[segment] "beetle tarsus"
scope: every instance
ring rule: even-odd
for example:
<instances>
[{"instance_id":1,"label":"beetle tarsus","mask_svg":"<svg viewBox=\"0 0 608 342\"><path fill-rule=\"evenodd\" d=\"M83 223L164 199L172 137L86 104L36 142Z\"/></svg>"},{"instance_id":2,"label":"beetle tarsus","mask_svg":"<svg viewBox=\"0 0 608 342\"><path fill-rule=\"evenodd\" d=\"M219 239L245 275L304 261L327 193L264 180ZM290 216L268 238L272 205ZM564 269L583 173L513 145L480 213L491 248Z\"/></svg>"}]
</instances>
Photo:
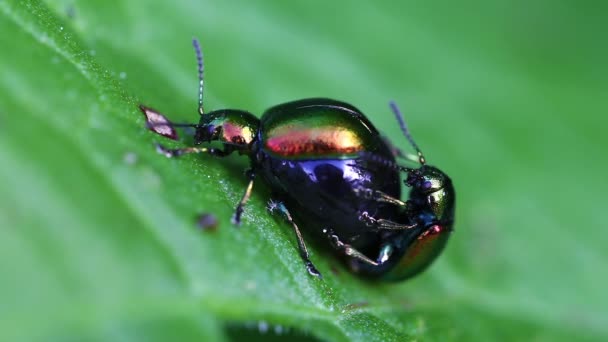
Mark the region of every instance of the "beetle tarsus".
<instances>
[{"instance_id":1,"label":"beetle tarsus","mask_svg":"<svg viewBox=\"0 0 608 342\"><path fill-rule=\"evenodd\" d=\"M407 202L402 201L399 199L391 196L381 191L361 187L359 188L354 188L353 191L356 195L362 198L372 200L379 202L394 204L395 205L406 208L407 206Z\"/></svg>"},{"instance_id":2,"label":"beetle tarsus","mask_svg":"<svg viewBox=\"0 0 608 342\"><path fill-rule=\"evenodd\" d=\"M406 230L415 228L418 224L404 224L385 219L377 219L371 216L370 216L368 212L363 212L359 215L358 219L363 222L369 227L374 228L378 230Z\"/></svg>"},{"instance_id":3,"label":"beetle tarsus","mask_svg":"<svg viewBox=\"0 0 608 342\"><path fill-rule=\"evenodd\" d=\"M199 147L189 147L174 149L169 149L162 145L157 143L155 146L157 152L169 158L178 157L187 154L192 154L207 153L214 156L219 157L223 157L228 155L229 153L220 149L215 148Z\"/></svg>"},{"instance_id":4,"label":"beetle tarsus","mask_svg":"<svg viewBox=\"0 0 608 342\"><path fill-rule=\"evenodd\" d=\"M232 224L236 225L240 225L241 221L241 216L244 210L244 208L250 197L252 192L254 180L255 178L255 174L252 170L248 170L246 173L249 178L249 181L246 189L243 195L236 208L231 220Z\"/></svg>"},{"instance_id":5,"label":"beetle tarsus","mask_svg":"<svg viewBox=\"0 0 608 342\"><path fill-rule=\"evenodd\" d=\"M293 220L291 215L288 210L283 203L278 201L270 200L268 205L269 211L273 212L277 210L283 214L287 221L291 224L297 239L300 255L304 262L308 273L316 277L322 278L321 274L316 268L309 258L309 253L306 246L302 235L297 225Z\"/></svg>"},{"instance_id":6,"label":"beetle tarsus","mask_svg":"<svg viewBox=\"0 0 608 342\"><path fill-rule=\"evenodd\" d=\"M156 151L160 154L161 154L169 158L175 157L181 155L181 150L179 149L169 149L160 144L155 144Z\"/></svg>"},{"instance_id":7,"label":"beetle tarsus","mask_svg":"<svg viewBox=\"0 0 608 342\"><path fill-rule=\"evenodd\" d=\"M309 274L316 277L321 278L323 278L321 273L319 272L311 261L305 261L306 268Z\"/></svg>"},{"instance_id":8,"label":"beetle tarsus","mask_svg":"<svg viewBox=\"0 0 608 342\"><path fill-rule=\"evenodd\" d=\"M267 207L266 207L269 212L269 213L274 214L275 211L277 210L280 203L280 202L275 201L271 199L271 200L268 201Z\"/></svg>"},{"instance_id":9,"label":"beetle tarsus","mask_svg":"<svg viewBox=\"0 0 608 342\"><path fill-rule=\"evenodd\" d=\"M329 238L330 242L335 249L341 252L345 255L354 260L357 260L373 266L377 266L381 264L374 261L350 245L342 242L337 235L334 234L333 230L329 229L323 229L323 233Z\"/></svg>"},{"instance_id":10,"label":"beetle tarsus","mask_svg":"<svg viewBox=\"0 0 608 342\"><path fill-rule=\"evenodd\" d=\"M240 226L241 224L241 215L243 211L241 207L237 207L237 208L231 218L231 223L236 226Z\"/></svg>"}]
</instances>

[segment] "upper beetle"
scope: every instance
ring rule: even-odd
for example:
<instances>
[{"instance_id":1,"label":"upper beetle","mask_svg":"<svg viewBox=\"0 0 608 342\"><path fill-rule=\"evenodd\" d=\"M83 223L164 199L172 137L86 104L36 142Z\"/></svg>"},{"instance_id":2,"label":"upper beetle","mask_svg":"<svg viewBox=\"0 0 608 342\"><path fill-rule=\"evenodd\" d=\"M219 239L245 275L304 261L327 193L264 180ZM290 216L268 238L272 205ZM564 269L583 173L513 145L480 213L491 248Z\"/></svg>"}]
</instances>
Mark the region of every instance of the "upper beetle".
<instances>
[{"instance_id":1,"label":"upper beetle","mask_svg":"<svg viewBox=\"0 0 608 342\"><path fill-rule=\"evenodd\" d=\"M156 111L144 106L139 106L148 118L151 129L163 134L177 126L194 127L194 145L211 142L221 142L221 148L203 147L189 147L170 150L158 144L158 151L171 158L188 153L206 153L220 157L236 152L249 156L251 166L246 173L249 182L232 218L233 223L239 224L243 209L251 194L254 182L259 177L270 186L273 194L268 206L270 212L280 212L291 225L296 235L300 254L310 275L321 276L311 261L298 224L308 232L327 238L332 246L345 257L352 271L369 277L393 280L400 280L413 276L426 268L442 251L452 230L454 220L455 192L450 178L436 167L427 165L423 155L411 136L397 106L391 102L391 107L405 136L416 151L417 155L403 153L382 136L361 111L348 103L322 98L305 99L286 103L268 109L259 119L246 110L224 109L204 113L203 104L203 60L198 41L194 40L199 70L199 106L200 122L196 124L172 124ZM417 168L401 166L396 162L397 158L420 164ZM408 199L401 200L402 183L411 188ZM163 120L150 120L152 116ZM407 175L402 182L401 173Z\"/></svg>"}]
</instances>

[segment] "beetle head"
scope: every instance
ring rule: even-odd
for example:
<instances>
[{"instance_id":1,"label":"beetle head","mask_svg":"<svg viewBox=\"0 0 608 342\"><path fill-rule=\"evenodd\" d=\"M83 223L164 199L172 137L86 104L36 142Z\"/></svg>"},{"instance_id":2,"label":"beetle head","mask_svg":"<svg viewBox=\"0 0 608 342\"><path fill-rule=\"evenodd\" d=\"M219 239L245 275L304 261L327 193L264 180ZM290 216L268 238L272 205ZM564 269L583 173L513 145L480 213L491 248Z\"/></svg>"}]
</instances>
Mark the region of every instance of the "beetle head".
<instances>
[{"instance_id":1,"label":"beetle head","mask_svg":"<svg viewBox=\"0 0 608 342\"><path fill-rule=\"evenodd\" d=\"M422 165L419 169L415 169L408 173L408 177L405 181L406 185L411 187L418 192L425 195L428 195L432 193L443 189L450 180L445 173L435 167L427 165Z\"/></svg>"}]
</instances>

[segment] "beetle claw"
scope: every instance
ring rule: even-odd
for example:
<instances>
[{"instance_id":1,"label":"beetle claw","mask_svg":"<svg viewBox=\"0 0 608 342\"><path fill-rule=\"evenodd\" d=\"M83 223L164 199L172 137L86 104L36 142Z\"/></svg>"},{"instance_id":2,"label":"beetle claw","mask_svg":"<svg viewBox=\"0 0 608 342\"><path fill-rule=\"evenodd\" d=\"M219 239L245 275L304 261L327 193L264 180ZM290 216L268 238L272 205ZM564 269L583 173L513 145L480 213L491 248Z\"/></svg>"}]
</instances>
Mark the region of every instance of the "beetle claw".
<instances>
[{"instance_id":1,"label":"beetle claw","mask_svg":"<svg viewBox=\"0 0 608 342\"><path fill-rule=\"evenodd\" d=\"M231 219L231 223L236 226L240 226L241 224L241 214L238 210L232 215Z\"/></svg>"},{"instance_id":2,"label":"beetle claw","mask_svg":"<svg viewBox=\"0 0 608 342\"><path fill-rule=\"evenodd\" d=\"M275 201L271 199L271 200L268 201L267 207L266 207L269 212L269 213L273 214L278 208L280 204L280 202Z\"/></svg>"},{"instance_id":3,"label":"beetle claw","mask_svg":"<svg viewBox=\"0 0 608 342\"><path fill-rule=\"evenodd\" d=\"M158 143L156 143L155 146L157 152L167 157L168 158L170 158L174 156L174 153L171 153L173 152L162 145Z\"/></svg>"},{"instance_id":4,"label":"beetle claw","mask_svg":"<svg viewBox=\"0 0 608 342\"><path fill-rule=\"evenodd\" d=\"M315 277L319 278L323 278L322 275L310 261L306 261L306 268L309 274Z\"/></svg>"},{"instance_id":5,"label":"beetle claw","mask_svg":"<svg viewBox=\"0 0 608 342\"><path fill-rule=\"evenodd\" d=\"M323 229L323 233L326 234L327 238L330 240L330 244L336 249L341 249L344 247L344 243L342 243L337 235L335 235L334 231L331 229L324 228L326 229Z\"/></svg>"}]
</instances>

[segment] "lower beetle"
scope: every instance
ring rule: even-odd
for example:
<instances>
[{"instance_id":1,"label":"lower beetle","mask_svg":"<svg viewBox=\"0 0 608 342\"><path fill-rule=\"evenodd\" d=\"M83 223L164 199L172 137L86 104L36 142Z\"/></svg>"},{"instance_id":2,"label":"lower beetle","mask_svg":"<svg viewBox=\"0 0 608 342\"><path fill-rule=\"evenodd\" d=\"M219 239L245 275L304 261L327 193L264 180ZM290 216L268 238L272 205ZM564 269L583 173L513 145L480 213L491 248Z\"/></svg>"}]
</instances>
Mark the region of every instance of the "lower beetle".
<instances>
[{"instance_id":1,"label":"lower beetle","mask_svg":"<svg viewBox=\"0 0 608 342\"><path fill-rule=\"evenodd\" d=\"M449 177L437 168L426 164L425 158L411 136L399 110L394 103L390 104L404 135L416 151L417 155L403 153L382 136L362 112L350 104L325 98L306 99L285 103L268 109L259 119L246 110L222 109L205 113L203 106L203 60L198 40L193 40L198 62L200 123L196 124L172 124L166 119L162 125L194 128L194 145L220 141L222 148L196 147L169 149L157 144L158 151L168 157L175 157L190 153L206 153L218 157L223 157L235 152L249 157L248 184L234 212L232 223L239 224L243 210L252 192L254 181L260 178L270 186L273 194L268 206L269 211L282 214L292 227L297 239L299 251L309 273L314 276L322 276L311 261L303 236L297 222L309 232L327 239L333 247L346 259L351 270L365 276L390 280L400 280L414 276L430 265L442 251L452 230L454 220L455 190ZM404 184L411 189L407 201L401 201L401 172L406 174ZM398 158L421 164L418 168L403 167L396 162ZM162 115L147 107L139 106L145 114Z\"/></svg>"}]
</instances>

